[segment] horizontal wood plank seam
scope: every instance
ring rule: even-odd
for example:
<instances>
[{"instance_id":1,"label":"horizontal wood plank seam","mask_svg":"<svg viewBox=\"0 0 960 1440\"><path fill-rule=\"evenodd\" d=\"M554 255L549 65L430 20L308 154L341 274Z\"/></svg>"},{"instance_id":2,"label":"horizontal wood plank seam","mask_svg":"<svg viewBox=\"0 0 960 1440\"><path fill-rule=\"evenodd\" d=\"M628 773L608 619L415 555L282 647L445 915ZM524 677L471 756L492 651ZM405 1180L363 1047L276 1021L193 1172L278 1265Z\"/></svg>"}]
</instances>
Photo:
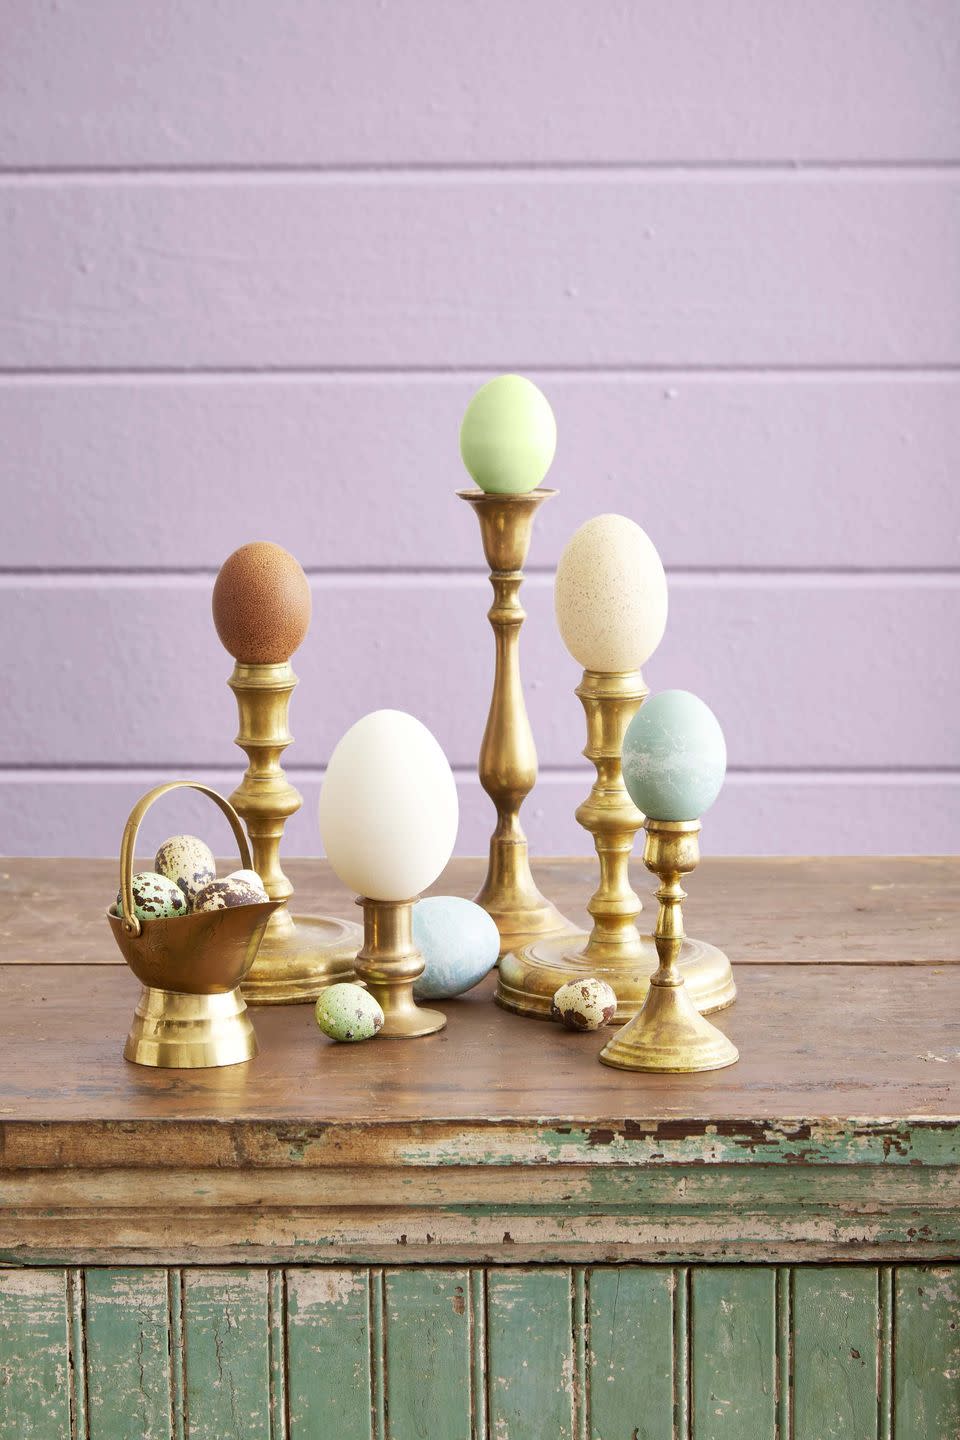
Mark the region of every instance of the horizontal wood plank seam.
<instances>
[{"instance_id":1,"label":"horizontal wood plank seam","mask_svg":"<svg viewBox=\"0 0 960 1440\"><path fill-rule=\"evenodd\" d=\"M146 183L165 179L209 181L285 180L300 177L306 180L335 183L340 180L393 183L408 178L416 182L435 177L439 180L526 179L621 177L673 178L772 177L816 180L835 177L900 178L907 176L934 179L960 171L960 158L938 158L926 156L829 159L825 158L768 157L752 159L710 159L693 156L671 160L557 159L541 160L454 160L339 162L238 162L225 159L200 162L0 165L0 182L35 184L119 182Z\"/></svg>"}]
</instances>

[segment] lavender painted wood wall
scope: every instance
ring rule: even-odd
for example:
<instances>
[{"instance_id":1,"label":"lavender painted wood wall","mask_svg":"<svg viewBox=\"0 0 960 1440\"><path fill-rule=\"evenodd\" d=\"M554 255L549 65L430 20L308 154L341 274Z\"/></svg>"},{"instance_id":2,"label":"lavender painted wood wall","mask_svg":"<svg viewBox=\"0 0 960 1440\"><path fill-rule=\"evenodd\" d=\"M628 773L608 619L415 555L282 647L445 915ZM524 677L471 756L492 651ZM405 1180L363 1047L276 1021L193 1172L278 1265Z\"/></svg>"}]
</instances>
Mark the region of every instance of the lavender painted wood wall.
<instances>
[{"instance_id":1,"label":"lavender painted wood wall","mask_svg":"<svg viewBox=\"0 0 960 1440\"><path fill-rule=\"evenodd\" d=\"M472 773L490 687L488 591L474 520L458 501L457 423L470 393L492 372L520 368L543 385L559 417L558 498L540 516L525 595L524 667L543 773L523 815L536 851L587 851L572 814L588 783L575 669L554 632L550 574L567 535L590 514L616 509L637 518L659 545L671 576L671 621L647 681L696 689L714 706L729 736L731 777L704 836L712 852L954 851L960 837L960 568L960 11L951 0L809 0L804 5L680 0L304 4L297 0L212 4L0 0L0 636L5 687L0 739L0 849L24 853L114 853L129 805L156 778L194 772L229 791L240 772L228 667L208 615L216 567L243 540L270 537L296 552L315 585L315 625L298 657L290 769L308 802L289 827L290 851L316 851L315 794L333 743L356 716L384 703L412 709L438 734L462 780L461 852L484 849L492 812ZM184 798L155 820L158 831L209 821Z\"/></svg>"}]
</instances>

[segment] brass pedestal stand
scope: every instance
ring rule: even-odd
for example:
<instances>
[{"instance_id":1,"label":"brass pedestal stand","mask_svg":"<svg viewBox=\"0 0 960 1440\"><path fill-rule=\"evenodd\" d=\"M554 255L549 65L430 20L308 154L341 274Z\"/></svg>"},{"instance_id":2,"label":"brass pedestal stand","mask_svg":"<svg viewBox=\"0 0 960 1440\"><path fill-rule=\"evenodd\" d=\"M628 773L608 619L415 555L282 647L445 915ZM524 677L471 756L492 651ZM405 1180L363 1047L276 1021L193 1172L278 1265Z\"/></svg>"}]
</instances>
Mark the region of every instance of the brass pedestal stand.
<instances>
[{"instance_id":1,"label":"brass pedestal stand","mask_svg":"<svg viewBox=\"0 0 960 1440\"><path fill-rule=\"evenodd\" d=\"M357 902L363 909L363 944L356 957L356 974L379 1003L384 1013L384 1024L378 1036L390 1038L413 1038L435 1033L447 1025L444 1013L416 1005L413 995L413 984L424 970L424 961L413 940L412 923L414 901L381 901L362 896Z\"/></svg>"},{"instance_id":2,"label":"brass pedestal stand","mask_svg":"<svg viewBox=\"0 0 960 1440\"><path fill-rule=\"evenodd\" d=\"M519 667L519 630L526 616L518 598L535 514L541 503L555 494L554 490L539 488L524 494L502 495L467 489L457 493L476 510L495 599L488 615L495 636L496 650L494 689L478 762L479 781L496 806L497 822L490 843L488 872L475 901L490 913L500 932L501 956L537 937L570 932L571 924L539 891L530 871L527 842L519 820L520 807L537 780L537 754L525 706Z\"/></svg>"},{"instance_id":3,"label":"brass pedestal stand","mask_svg":"<svg viewBox=\"0 0 960 1440\"><path fill-rule=\"evenodd\" d=\"M727 1037L700 1014L689 993L678 961L683 940L682 904L685 894L680 882L698 864L700 821L648 821L643 863L661 880L657 893L660 906L654 938L660 966L651 979L648 994L640 1012L600 1051L601 1062L620 1069L672 1073L708 1071L732 1065L739 1058L737 1049Z\"/></svg>"},{"instance_id":4,"label":"brass pedestal stand","mask_svg":"<svg viewBox=\"0 0 960 1440\"><path fill-rule=\"evenodd\" d=\"M246 752L250 763L230 801L246 823L253 851L253 866L260 875L271 900L287 902L294 888L280 866L279 847L286 820L302 806L302 796L285 776L280 759L291 738L288 727L289 698L298 681L289 662L253 665L237 661L229 683L237 698L240 724L235 743ZM285 904L271 916L255 962L242 984L242 994L252 1004L314 1001L326 985L354 979L354 960L363 935L358 925L335 918L292 916Z\"/></svg>"},{"instance_id":5,"label":"brass pedestal stand","mask_svg":"<svg viewBox=\"0 0 960 1440\"><path fill-rule=\"evenodd\" d=\"M561 985L590 975L608 982L619 999L614 1024L631 1020L643 1004L659 958L653 936L640 934L636 922L642 906L629 881L629 860L643 817L628 795L622 776L621 755L624 733L648 693L639 671L604 673L586 670L576 692L584 707L587 725L587 742L583 753L596 765L597 777L588 799L577 809L576 818L593 836L600 867L599 884L587 907L594 923L589 935L571 929L561 936L538 939L501 958L496 999L503 1007L528 1016L549 1018L553 994ZM702 1013L717 1011L733 1003L736 993L730 963L722 951L706 942L684 938L678 964L686 982L690 999Z\"/></svg>"}]
</instances>

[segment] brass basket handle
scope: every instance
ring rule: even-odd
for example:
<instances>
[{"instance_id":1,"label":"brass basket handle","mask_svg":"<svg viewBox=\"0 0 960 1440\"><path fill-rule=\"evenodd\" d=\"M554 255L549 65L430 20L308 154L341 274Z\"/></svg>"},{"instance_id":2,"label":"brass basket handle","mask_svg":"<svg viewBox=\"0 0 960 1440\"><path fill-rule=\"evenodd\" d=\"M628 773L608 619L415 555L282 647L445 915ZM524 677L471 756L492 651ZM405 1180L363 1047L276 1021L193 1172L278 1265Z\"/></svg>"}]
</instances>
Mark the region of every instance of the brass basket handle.
<instances>
[{"instance_id":1,"label":"brass basket handle","mask_svg":"<svg viewBox=\"0 0 960 1440\"><path fill-rule=\"evenodd\" d=\"M142 925L135 913L132 885L135 848L140 825L147 811L158 798L171 791L180 788L192 788L209 797L221 810L229 822L238 845L243 869L252 868L251 854L246 834L239 816L230 803L216 791L198 782L187 780L177 780L157 786L142 797L131 811L123 832L120 854L120 886L123 908L121 922L126 933L137 937L141 934Z\"/></svg>"}]
</instances>

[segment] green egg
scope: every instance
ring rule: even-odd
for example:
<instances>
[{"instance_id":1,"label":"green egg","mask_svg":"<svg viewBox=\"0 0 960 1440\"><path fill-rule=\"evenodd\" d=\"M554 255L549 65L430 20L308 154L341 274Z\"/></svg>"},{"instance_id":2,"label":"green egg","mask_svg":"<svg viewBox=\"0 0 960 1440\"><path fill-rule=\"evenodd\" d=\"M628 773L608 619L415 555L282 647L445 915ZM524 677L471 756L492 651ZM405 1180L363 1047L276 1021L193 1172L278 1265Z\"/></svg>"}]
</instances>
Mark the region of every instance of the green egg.
<instances>
[{"instance_id":1,"label":"green egg","mask_svg":"<svg viewBox=\"0 0 960 1440\"><path fill-rule=\"evenodd\" d=\"M646 701L631 721L624 738L622 756L624 783L635 805L650 819L672 821L697 821L713 804L722 788L726 767L726 747L722 729L710 708L690 691L664 691Z\"/></svg>"},{"instance_id":2,"label":"green egg","mask_svg":"<svg viewBox=\"0 0 960 1440\"><path fill-rule=\"evenodd\" d=\"M369 991L354 983L342 982L328 987L319 995L315 1010L316 1022L322 1033L334 1040L342 1042L355 1042L371 1038L379 1032L384 1022L384 1014L379 1004Z\"/></svg>"},{"instance_id":3,"label":"green egg","mask_svg":"<svg viewBox=\"0 0 960 1440\"><path fill-rule=\"evenodd\" d=\"M473 396L463 418L460 435L461 456L470 475L481 489L490 494L526 494L541 484L554 458L557 438L556 422L549 402L536 385L523 376L508 374L492 379Z\"/></svg>"},{"instance_id":4,"label":"green egg","mask_svg":"<svg viewBox=\"0 0 960 1440\"><path fill-rule=\"evenodd\" d=\"M132 878L132 886L135 914L140 921L170 918L186 915L188 910L188 902L180 888L170 879L156 872L147 871L135 874ZM117 915L123 916L122 896L118 891L116 902Z\"/></svg>"}]
</instances>

